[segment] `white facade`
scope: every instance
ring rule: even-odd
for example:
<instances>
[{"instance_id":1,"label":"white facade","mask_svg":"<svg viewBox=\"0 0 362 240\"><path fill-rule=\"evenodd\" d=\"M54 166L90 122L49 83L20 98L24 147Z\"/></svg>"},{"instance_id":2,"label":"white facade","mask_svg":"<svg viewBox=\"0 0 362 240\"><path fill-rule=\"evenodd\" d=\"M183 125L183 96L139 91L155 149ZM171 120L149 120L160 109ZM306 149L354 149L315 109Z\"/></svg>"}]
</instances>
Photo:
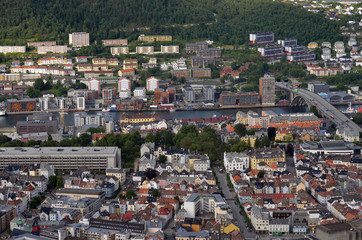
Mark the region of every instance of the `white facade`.
<instances>
[{"instance_id":1,"label":"white facade","mask_svg":"<svg viewBox=\"0 0 362 240\"><path fill-rule=\"evenodd\" d=\"M77 108L79 110L85 110L85 98L83 97L78 97L76 98Z\"/></svg>"},{"instance_id":2,"label":"white facade","mask_svg":"<svg viewBox=\"0 0 362 240\"><path fill-rule=\"evenodd\" d=\"M197 171L207 171L210 167L210 161L208 160L198 160L194 161L194 170Z\"/></svg>"},{"instance_id":3,"label":"white facade","mask_svg":"<svg viewBox=\"0 0 362 240\"><path fill-rule=\"evenodd\" d=\"M239 170L241 171L246 169L249 168L249 164L250 160L249 161L249 156L243 153L232 152L226 153L225 151L224 156L224 164L225 168L228 173L234 170Z\"/></svg>"},{"instance_id":4,"label":"white facade","mask_svg":"<svg viewBox=\"0 0 362 240\"><path fill-rule=\"evenodd\" d=\"M118 83L118 90L119 92L123 91L127 91L131 89L131 82L130 80L126 78L123 78L119 80Z\"/></svg>"},{"instance_id":5,"label":"white facade","mask_svg":"<svg viewBox=\"0 0 362 240\"><path fill-rule=\"evenodd\" d=\"M71 46L75 47L89 46L89 33L81 32L77 32L69 34L69 45L73 45Z\"/></svg>"},{"instance_id":6,"label":"white facade","mask_svg":"<svg viewBox=\"0 0 362 240\"><path fill-rule=\"evenodd\" d=\"M147 79L147 91L153 91L157 88L159 88L159 81L158 79L154 77L151 77Z\"/></svg>"},{"instance_id":7,"label":"white facade","mask_svg":"<svg viewBox=\"0 0 362 240\"><path fill-rule=\"evenodd\" d=\"M161 45L161 53L179 53L179 46L177 45L165 46Z\"/></svg>"},{"instance_id":8,"label":"white facade","mask_svg":"<svg viewBox=\"0 0 362 240\"><path fill-rule=\"evenodd\" d=\"M112 55L128 54L129 52L129 48L127 47L111 47L110 50Z\"/></svg>"},{"instance_id":9,"label":"white facade","mask_svg":"<svg viewBox=\"0 0 362 240\"><path fill-rule=\"evenodd\" d=\"M152 46L137 46L136 49L136 53L139 54L153 54L154 52L154 47Z\"/></svg>"},{"instance_id":10,"label":"white facade","mask_svg":"<svg viewBox=\"0 0 362 240\"><path fill-rule=\"evenodd\" d=\"M215 213L216 207L220 205L226 205L225 201L224 200L221 195L217 194L203 194L193 193L184 203L184 209L186 210L185 217L195 218L197 214L201 211L206 212L211 212Z\"/></svg>"},{"instance_id":11,"label":"white facade","mask_svg":"<svg viewBox=\"0 0 362 240\"><path fill-rule=\"evenodd\" d=\"M147 97L146 96L146 89L143 87L137 87L136 89L135 87L134 93L134 97L141 98Z\"/></svg>"},{"instance_id":12,"label":"white facade","mask_svg":"<svg viewBox=\"0 0 362 240\"><path fill-rule=\"evenodd\" d=\"M121 90L123 91L119 91L119 97L122 99L130 98L131 96L131 91L129 90Z\"/></svg>"},{"instance_id":13,"label":"white facade","mask_svg":"<svg viewBox=\"0 0 362 240\"><path fill-rule=\"evenodd\" d=\"M37 50L37 53L40 54L45 54L49 52L56 53L66 53L67 51L67 46L65 45L58 45L54 46L39 46Z\"/></svg>"},{"instance_id":14,"label":"white facade","mask_svg":"<svg viewBox=\"0 0 362 240\"><path fill-rule=\"evenodd\" d=\"M18 52L25 53L26 51L26 47L24 46L0 46L0 53L14 53Z\"/></svg>"},{"instance_id":15,"label":"white facade","mask_svg":"<svg viewBox=\"0 0 362 240\"><path fill-rule=\"evenodd\" d=\"M88 88L89 90L93 90L99 92L100 90L100 81L95 79L90 79L92 80L89 80L88 84Z\"/></svg>"}]
</instances>

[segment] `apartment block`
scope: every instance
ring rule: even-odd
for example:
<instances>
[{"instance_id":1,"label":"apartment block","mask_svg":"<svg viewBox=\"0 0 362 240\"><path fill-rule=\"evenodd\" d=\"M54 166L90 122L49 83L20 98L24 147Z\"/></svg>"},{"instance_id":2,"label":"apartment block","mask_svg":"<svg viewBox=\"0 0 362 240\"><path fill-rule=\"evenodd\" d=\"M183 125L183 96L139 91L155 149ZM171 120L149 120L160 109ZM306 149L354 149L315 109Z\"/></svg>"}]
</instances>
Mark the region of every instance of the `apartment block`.
<instances>
[{"instance_id":1,"label":"apartment block","mask_svg":"<svg viewBox=\"0 0 362 240\"><path fill-rule=\"evenodd\" d=\"M49 52L54 53L59 53L64 54L62 53L67 53L67 46L63 45L57 45L51 46L45 45L47 46L38 46L37 49L37 53L40 54L45 54Z\"/></svg>"},{"instance_id":2,"label":"apartment block","mask_svg":"<svg viewBox=\"0 0 362 240\"><path fill-rule=\"evenodd\" d=\"M26 47L24 46L0 46L0 53L5 53L3 54L10 53L25 53L26 51Z\"/></svg>"},{"instance_id":3,"label":"apartment block","mask_svg":"<svg viewBox=\"0 0 362 240\"><path fill-rule=\"evenodd\" d=\"M69 35L69 45L73 45L71 46L75 47L89 46L89 33L83 32L75 32L70 34Z\"/></svg>"},{"instance_id":4,"label":"apartment block","mask_svg":"<svg viewBox=\"0 0 362 240\"><path fill-rule=\"evenodd\" d=\"M109 39L105 40L102 40L102 42L103 46L113 46L128 45L128 40L126 39Z\"/></svg>"}]
</instances>

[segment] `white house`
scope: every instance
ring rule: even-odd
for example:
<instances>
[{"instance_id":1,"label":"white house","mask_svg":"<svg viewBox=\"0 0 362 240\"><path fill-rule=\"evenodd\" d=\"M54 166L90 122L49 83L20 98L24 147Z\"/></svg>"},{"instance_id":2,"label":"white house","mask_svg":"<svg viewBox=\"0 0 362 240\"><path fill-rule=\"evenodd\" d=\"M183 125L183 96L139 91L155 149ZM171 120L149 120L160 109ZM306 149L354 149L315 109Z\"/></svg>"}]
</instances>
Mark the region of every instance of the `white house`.
<instances>
[{"instance_id":1,"label":"white house","mask_svg":"<svg viewBox=\"0 0 362 240\"><path fill-rule=\"evenodd\" d=\"M224 156L224 164L225 168L228 173L234 170L244 170L248 168L249 168L249 156L244 153L231 152L227 153L225 151Z\"/></svg>"}]
</instances>

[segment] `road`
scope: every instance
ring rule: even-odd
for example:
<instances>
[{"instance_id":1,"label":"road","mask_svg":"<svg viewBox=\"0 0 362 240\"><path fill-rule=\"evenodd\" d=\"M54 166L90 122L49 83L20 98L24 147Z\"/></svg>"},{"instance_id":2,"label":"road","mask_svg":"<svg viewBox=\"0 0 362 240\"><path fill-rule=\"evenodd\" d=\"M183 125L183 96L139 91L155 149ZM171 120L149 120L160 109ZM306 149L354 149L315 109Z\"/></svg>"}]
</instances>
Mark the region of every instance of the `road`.
<instances>
[{"instance_id":1,"label":"road","mask_svg":"<svg viewBox=\"0 0 362 240\"><path fill-rule=\"evenodd\" d=\"M300 88L296 89L291 86L277 81L276 86L277 87L290 92L294 91L294 95L295 94L303 98L305 102L309 103L311 105L316 106L319 112L323 114L327 118L336 124L339 129L346 129L351 135L355 134L357 138L362 129L355 123L348 118L348 117L338 110L324 99L317 94Z\"/></svg>"},{"instance_id":2,"label":"road","mask_svg":"<svg viewBox=\"0 0 362 240\"><path fill-rule=\"evenodd\" d=\"M237 220L238 225L243 234L245 239L256 239L256 234L253 232L248 232L247 228L247 224L244 218L240 213L240 208L237 204L236 200L235 199L235 193L232 194L228 185L227 178L225 173L220 173L215 167L215 170L218 180L220 184L220 187L224 195L225 199L230 207L232 211L234 219Z\"/></svg>"}]
</instances>

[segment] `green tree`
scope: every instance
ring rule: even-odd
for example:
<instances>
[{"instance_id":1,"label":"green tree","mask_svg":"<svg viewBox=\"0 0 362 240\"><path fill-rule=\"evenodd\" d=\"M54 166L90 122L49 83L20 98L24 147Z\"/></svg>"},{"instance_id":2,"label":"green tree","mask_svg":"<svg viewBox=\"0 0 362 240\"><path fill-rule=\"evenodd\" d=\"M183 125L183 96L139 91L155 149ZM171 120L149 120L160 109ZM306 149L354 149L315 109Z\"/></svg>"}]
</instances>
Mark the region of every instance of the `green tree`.
<instances>
[{"instance_id":1,"label":"green tree","mask_svg":"<svg viewBox=\"0 0 362 240\"><path fill-rule=\"evenodd\" d=\"M79 140L81 146L90 146L92 142L92 136L86 133L84 133L80 135Z\"/></svg>"},{"instance_id":2,"label":"green tree","mask_svg":"<svg viewBox=\"0 0 362 240\"><path fill-rule=\"evenodd\" d=\"M26 93L28 97L32 98L36 98L40 97L40 90L36 89L33 88L35 87L30 87L30 85L27 89Z\"/></svg>"},{"instance_id":3,"label":"green tree","mask_svg":"<svg viewBox=\"0 0 362 240\"><path fill-rule=\"evenodd\" d=\"M360 125L361 123L362 125L362 113L358 112L360 113L357 113L352 116L353 120L355 123Z\"/></svg>"},{"instance_id":4,"label":"green tree","mask_svg":"<svg viewBox=\"0 0 362 240\"><path fill-rule=\"evenodd\" d=\"M265 172L263 171L259 171L257 175L258 178L263 178L265 174Z\"/></svg>"},{"instance_id":5,"label":"green tree","mask_svg":"<svg viewBox=\"0 0 362 240\"><path fill-rule=\"evenodd\" d=\"M94 128L96 127L91 127L86 130L86 132L91 134L98 133L104 133L106 131L105 128L100 126L101 127Z\"/></svg>"},{"instance_id":6,"label":"green tree","mask_svg":"<svg viewBox=\"0 0 362 240\"><path fill-rule=\"evenodd\" d=\"M159 163L165 163L167 161L167 157L164 155L160 155L158 159Z\"/></svg>"},{"instance_id":7,"label":"green tree","mask_svg":"<svg viewBox=\"0 0 362 240\"><path fill-rule=\"evenodd\" d=\"M52 190L53 189L57 186L57 178L58 180L57 176L53 175L54 176L50 176L49 179L49 186Z\"/></svg>"},{"instance_id":8,"label":"green tree","mask_svg":"<svg viewBox=\"0 0 362 240\"><path fill-rule=\"evenodd\" d=\"M269 147L270 145L270 139L266 136L264 136L261 141L262 145L266 147Z\"/></svg>"},{"instance_id":9,"label":"green tree","mask_svg":"<svg viewBox=\"0 0 362 240\"><path fill-rule=\"evenodd\" d=\"M161 195L161 193L156 189L152 189L152 196L155 197L160 197Z\"/></svg>"},{"instance_id":10,"label":"green tree","mask_svg":"<svg viewBox=\"0 0 362 240\"><path fill-rule=\"evenodd\" d=\"M37 208L37 206L39 206L41 204L42 200L40 196L36 196L32 198L30 202L30 208L33 209Z\"/></svg>"},{"instance_id":11,"label":"green tree","mask_svg":"<svg viewBox=\"0 0 362 240\"><path fill-rule=\"evenodd\" d=\"M145 139L145 142L151 142L155 143L156 142L156 138L154 134L153 136L153 133L149 132L151 133L148 133Z\"/></svg>"},{"instance_id":12,"label":"green tree","mask_svg":"<svg viewBox=\"0 0 362 240\"><path fill-rule=\"evenodd\" d=\"M64 186L63 178L61 174L60 174L57 176L56 189L63 188Z\"/></svg>"},{"instance_id":13,"label":"green tree","mask_svg":"<svg viewBox=\"0 0 362 240\"><path fill-rule=\"evenodd\" d=\"M136 192L133 190L128 190L126 194L127 199L132 199L137 196Z\"/></svg>"},{"instance_id":14,"label":"green tree","mask_svg":"<svg viewBox=\"0 0 362 240\"><path fill-rule=\"evenodd\" d=\"M246 126L244 124L238 123L240 124L236 124L234 127L234 131L241 137L245 136L247 132Z\"/></svg>"}]
</instances>

